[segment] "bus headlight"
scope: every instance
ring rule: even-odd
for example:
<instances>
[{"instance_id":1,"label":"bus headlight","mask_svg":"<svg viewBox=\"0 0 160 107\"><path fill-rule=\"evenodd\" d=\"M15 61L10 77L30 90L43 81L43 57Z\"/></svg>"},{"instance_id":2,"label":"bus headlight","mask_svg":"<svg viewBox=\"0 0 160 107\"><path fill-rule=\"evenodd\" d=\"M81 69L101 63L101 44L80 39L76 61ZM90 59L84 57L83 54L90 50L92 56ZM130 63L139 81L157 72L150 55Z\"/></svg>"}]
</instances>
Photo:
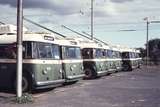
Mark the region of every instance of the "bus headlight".
<instances>
[{"instance_id":1,"label":"bus headlight","mask_svg":"<svg viewBox=\"0 0 160 107\"><path fill-rule=\"evenodd\" d=\"M85 67L81 66L81 70L84 70L84 68Z\"/></svg>"},{"instance_id":2,"label":"bus headlight","mask_svg":"<svg viewBox=\"0 0 160 107\"><path fill-rule=\"evenodd\" d=\"M114 63L110 63L110 66L114 65L112 64Z\"/></svg>"},{"instance_id":3,"label":"bus headlight","mask_svg":"<svg viewBox=\"0 0 160 107\"><path fill-rule=\"evenodd\" d=\"M101 69L103 66L103 64L100 64Z\"/></svg>"},{"instance_id":4,"label":"bus headlight","mask_svg":"<svg viewBox=\"0 0 160 107\"><path fill-rule=\"evenodd\" d=\"M48 72L45 70L42 71L43 75L46 75Z\"/></svg>"},{"instance_id":5,"label":"bus headlight","mask_svg":"<svg viewBox=\"0 0 160 107\"><path fill-rule=\"evenodd\" d=\"M62 73L62 69L60 69L59 72Z\"/></svg>"},{"instance_id":6,"label":"bus headlight","mask_svg":"<svg viewBox=\"0 0 160 107\"><path fill-rule=\"evenodd\" d=\"M72 71L75 69L71 66L70 69Z\"/></svg>"}]
</instances>

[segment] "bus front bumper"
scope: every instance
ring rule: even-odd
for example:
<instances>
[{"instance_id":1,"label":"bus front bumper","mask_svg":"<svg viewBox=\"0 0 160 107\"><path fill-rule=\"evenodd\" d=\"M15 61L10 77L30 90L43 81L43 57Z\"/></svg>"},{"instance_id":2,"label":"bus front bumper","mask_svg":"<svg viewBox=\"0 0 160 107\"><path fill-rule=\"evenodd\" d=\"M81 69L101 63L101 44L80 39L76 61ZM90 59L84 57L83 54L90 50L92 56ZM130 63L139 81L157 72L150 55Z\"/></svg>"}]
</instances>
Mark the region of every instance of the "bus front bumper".
<instances>
[{"instance_id":1,"label":"bus front bumper","mask_svg":"<svg viewBox=\"0 0 160 107\"><path fill-rule=\"evenodd\" d=\"M86 74L83 74L79 75L67 76L66 80L67 79L69 80L76 79L80 79L84 77L85 75Z\"/></svg>"},{"instance_id":2,"label":"bus front bumper","mask_svg":"<svg viewBox=\"0 0 160 107\"><path fill-rule=\"evenodd\" d=\"M107 70L105 71L99 71L97 72L97 76L102 76L107 75L108 71Z\"/></svg>"},{"instance_id":3,"label":"bus front bumper","mask_svg":"<svg viewBox=\"0 0 160 107\"><path fill-rule=\"evenodd\" d=\"M65 81L65 79L60 79L60 80L46 81L40 81L36 83L35 89L40 89L49 88L56 87L63 84Z\"/></svg>"},{"instance_id":4,"label":"bus front bumper","mask_svg":"<svg viewBox=\"0 0 160 107\"><path fill-rule=\"evenodd\" d=\"M80 80L84 78L85 74L83 74L79 75L67 76L65 80L65 83L70 82L72 82Z\"/></svg>"},{"instance_id":5,"label":"bus front bumper","mask_svg":"<svg viewBox=\"0 0 160 107\"><path fill-rule=\"evenodd\" d=\"M108 69L108 73L115 73L117 69Z\"/></svg>"}]
</instances>

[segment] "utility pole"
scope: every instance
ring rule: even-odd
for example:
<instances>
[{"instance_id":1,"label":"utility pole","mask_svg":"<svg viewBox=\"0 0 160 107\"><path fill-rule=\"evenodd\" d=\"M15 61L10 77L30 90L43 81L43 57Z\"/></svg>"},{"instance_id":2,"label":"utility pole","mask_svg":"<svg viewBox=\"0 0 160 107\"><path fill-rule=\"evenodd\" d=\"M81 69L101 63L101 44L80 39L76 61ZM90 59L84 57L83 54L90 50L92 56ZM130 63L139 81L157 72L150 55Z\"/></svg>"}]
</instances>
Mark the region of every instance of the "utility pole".
<instances>
[{"instance_id":1,"label":"utility pole","mask_svg":"<svg viewBox=\"0 0 160 107\"><path fill-rule=\"evenodd\" d=\"M149 24L154 23L160 23L160 21L149 21L148 18L149 17L144 18L145 21L146 19L146 64L148 67L149 63Z\"/></svg>"},{"instance_id":2,"label":"utility pole","mask_svg":"<svg viewBox=\"0 0 160 107\"><path fill-rule=\"evenodd\" d=\"M146 55L147 59L146 60L146 64L148 67L149 59L149 45L148 40L149 28L149 22L147 17L146 25L147 29L146 27L147 30L146 35L146 52L147 50Z\"/></svg>"},{"instance_id":3,"label":"utility pole","mask_svg":"<svg viewBox=\"0 0 160 107\"><path fill-rule=\"evenodd\" d=\"M17 0L17 97L21 97L22 95L22 45L23 31L23 0Z\"/></svg>"},{"instance_id":4,"label":"utility pole","mask_svg":"<svg viewBox=\"0 0 160 107\"><path fill-rule=\"evenodd\" d=\"M91 40L93 40L93 0L91 0Z\"/></svg>"}]
</instances>

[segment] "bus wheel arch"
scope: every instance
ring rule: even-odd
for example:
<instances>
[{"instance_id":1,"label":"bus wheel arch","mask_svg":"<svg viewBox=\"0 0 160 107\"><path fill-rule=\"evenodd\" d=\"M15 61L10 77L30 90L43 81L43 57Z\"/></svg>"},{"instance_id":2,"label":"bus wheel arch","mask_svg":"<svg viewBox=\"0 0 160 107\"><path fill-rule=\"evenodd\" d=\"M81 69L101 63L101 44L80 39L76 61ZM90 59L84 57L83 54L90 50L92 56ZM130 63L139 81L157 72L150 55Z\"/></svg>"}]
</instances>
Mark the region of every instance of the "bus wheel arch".
<instances>
[{"instance_id":1,"label":"bus wheel arch","mask_svg":"<svg viewBox=\"0 0 160 107\"><path fill-rule=\"evenodd\" d=\"M30 73L25 71L24 73L23 71L22 78L22 92L31 92L32 90L32 77ZM15 77L13 85L14 90L16 91L17 86L17 82L16 79L17 81L16 77L17 78L15 74Z\"/></svg>"},{"instance_id":2,"label":"bus wheel arch","mask_svg":"<svg viewBox=\"0 0 160 107\"><path fill-rule=\"evenodd\" d=\"M86 68L85 70L84 68L85 73L85 77L83 78L88 79L92 79L96 78L96 74L95 71L90 68Z\"/></svg>"},{"instance_id":3,"label":"bus wheel arch","mask_svg":"<svg viewBox=\"0 0 160 107\"><path fill-rule=\"evenodd\" d=\"M132 71L132 67L130 65L126 64L124 65L122 66L124 66L123 69L125 71Z\"/></svg>"}]
</instances>

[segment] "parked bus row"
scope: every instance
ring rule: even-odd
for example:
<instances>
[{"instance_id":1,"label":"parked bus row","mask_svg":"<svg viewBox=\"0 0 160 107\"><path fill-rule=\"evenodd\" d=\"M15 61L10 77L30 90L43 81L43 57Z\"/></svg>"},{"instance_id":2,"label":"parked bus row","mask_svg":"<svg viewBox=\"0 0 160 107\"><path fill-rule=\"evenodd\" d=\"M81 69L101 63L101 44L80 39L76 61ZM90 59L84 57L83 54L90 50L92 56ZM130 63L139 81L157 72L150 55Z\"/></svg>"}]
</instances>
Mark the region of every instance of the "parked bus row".
<instances>
[{"instance_id":1,"label":"parked bus row","mask_svg":"<svg viewBox=\"0 0 160 107\"><path fill-rule=\"evenodd\" d=\"M141 62L141 58L139 56L139 52L134 49L129 49L124 48L122 49L118 47L106 45L102 43L96 42L92 40L88 40L80 38L59 38L53 34L23 33L23 68L22 87L23 91L28 91L36 89L49 88L72 82L75 82L81 79L94 79L98 77L107 75L116 72L123 70L131 70L140 67ZM0 70L0 87L7 88L11 88L16 89L16 65L17 45L16 41L17 37L15 32L16 31L12 32L12 26L8 25L3 25L0 29Z\"/></svg>"}]
</instances>

